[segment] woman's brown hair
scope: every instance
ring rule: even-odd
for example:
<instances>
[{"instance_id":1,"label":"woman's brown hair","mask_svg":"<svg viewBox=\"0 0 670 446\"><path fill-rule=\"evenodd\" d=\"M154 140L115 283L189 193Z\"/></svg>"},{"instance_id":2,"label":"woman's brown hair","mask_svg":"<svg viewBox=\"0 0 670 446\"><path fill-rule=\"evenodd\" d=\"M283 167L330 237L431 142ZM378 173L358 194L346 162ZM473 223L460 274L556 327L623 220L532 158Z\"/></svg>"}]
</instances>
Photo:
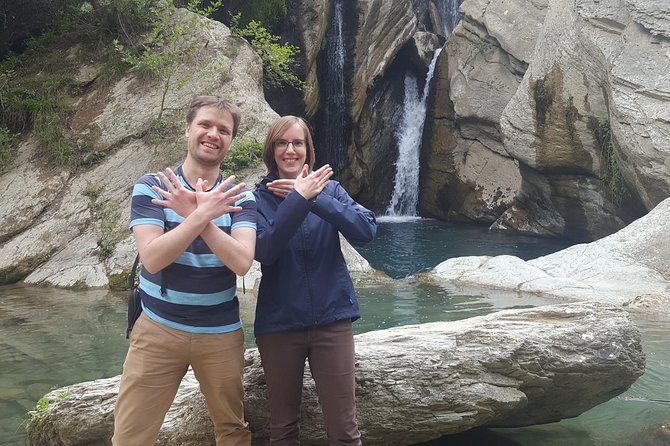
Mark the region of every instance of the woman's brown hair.
<instances>
[{"instance_id":1,"label":"woman's brown hair","mask_svg":"<svg viewBox=\"0 0 670 446\"><path fill-rule=\"evenodd\" d=\"M263 154L263 161L268 170L268 174L278 174L278 168L274 155L274 144L288 129L297 124L303 129L306 148L306 157L305 161L311 171L315 163L315 152L311 132L308 123L302 118L290 115L279 118L271 124L266 137Z\"/></svg>"}]
</instances>

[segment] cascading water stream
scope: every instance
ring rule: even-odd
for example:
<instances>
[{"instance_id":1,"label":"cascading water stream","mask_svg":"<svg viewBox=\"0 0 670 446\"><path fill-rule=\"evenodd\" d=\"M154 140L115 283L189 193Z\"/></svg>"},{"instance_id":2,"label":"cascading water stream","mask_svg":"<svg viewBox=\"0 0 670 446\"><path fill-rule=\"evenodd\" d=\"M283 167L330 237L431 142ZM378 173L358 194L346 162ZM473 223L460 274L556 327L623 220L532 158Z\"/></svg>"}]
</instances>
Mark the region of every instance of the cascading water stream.
<instances>
[{"instance_id":1,"label":"cascading water stream","mask_svg":"<svg viewBox=\"0 0 670 446\"><path fill-rule=\"evenodd\" d=\"M441 0L439 3L438 13L442 24L442 32L445 37L450 36L458 22L460 21L461 17L458 9L463 0Z\"/></svg>"},{"instance_id":2,"label":"cascading water stream","mask_svg":"<svg viewBox=\"0 0 670 446\"><path fill-rule=\"evenodd\" d=\"M347 97L348 93L345 81L346 69L346 48L344 30L344 0L335 0L333 7L333 14L326 41L324 74L325 78L321 80L322 90L322 101L323 107L317 144L324 155L316 154L321 163L330 163L337 178L347 162L345 155L349 142L347 134L349 130L349 122Z\"/></svg>"},{"instance_id":3,"label":"cascading water stream","mask_svg":"<svg viewBox=\"0 0 670 446\"><path fill-rule=\"evenodd\" d=\"M419 171L420 163L419 157L426 112L426 102L437 59L441 49L436 49L429 67L422 93L419 95L416 79L409 72L405 77L405 91L403 107L403 114L396 135L398 142L398 158L395 164L396 170L393 195L386 211L386 216L394 217L401 216L416 216L418 197Z\"/></svg>"}]
</instances>

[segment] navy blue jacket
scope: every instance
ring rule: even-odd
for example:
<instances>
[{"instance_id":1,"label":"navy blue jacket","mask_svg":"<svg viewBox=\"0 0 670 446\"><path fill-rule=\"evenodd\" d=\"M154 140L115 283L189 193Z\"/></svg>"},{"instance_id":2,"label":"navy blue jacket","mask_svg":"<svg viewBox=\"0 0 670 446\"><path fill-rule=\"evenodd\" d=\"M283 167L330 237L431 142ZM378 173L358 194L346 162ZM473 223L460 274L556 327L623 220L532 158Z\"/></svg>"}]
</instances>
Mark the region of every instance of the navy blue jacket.
<instances>
[{"instance_id":1,"label":"navy blue jacket","mask_svg":"<svg viewBox=\"0 0 670 446\"><path fill-rule=\"evenodd\" d=\"M352 245L362 245L375 238L377 226L374 213L355 202L338 182L331 180L312 204L293 189L284 200L274 194L264 185L277 177L264 177L254 192L258 214L257 225L256 258L261 264L262 276L259 288L254 330L256 335L282 331L300 330L327 325L334 322L348 319L353 321L361 317L352 282L341 250L338 230Z\"/></svg>"}]
</instances>

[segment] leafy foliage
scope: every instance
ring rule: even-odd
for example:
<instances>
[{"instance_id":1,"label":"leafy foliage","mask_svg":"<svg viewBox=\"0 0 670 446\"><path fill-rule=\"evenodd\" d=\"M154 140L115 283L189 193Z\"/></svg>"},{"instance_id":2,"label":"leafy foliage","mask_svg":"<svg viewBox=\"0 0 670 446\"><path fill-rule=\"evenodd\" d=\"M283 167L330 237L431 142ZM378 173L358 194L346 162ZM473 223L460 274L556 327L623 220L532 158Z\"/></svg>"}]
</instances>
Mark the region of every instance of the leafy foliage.
<instances>
[{"instance_id":1,"label":"leafy foliage","mask_svg":"<svg viewBox=\"0 0 670 446\"><path fill-rule=\"evenodd\" d=\"M288 44L278 44L279 37L271 34L260 22L252 20L243 28L239 28L239 22L240 16L239 13L231 18L231 30L233 34L247 39L255 51L261 58L263 62L264 74L265 80L270 87L279 87L286 84L299 88L303 88L303 83L293 72L291 68L295 63L295 58L300 52L299 47Z\"/></svg>"},{"instance_id":2,"label":"leafy foliage","mask_svg":"<svg viewBox=\"0 0 670 446\"><path fill-rule=\"evenodd\" d=\"M2 112L0 119L0 126L8 130L7 136L12 132L21 132L32 128L38 140L45 151L46 159L55 164L64 166L72 163L75 148L67 142L60 129L65 127L65 123L72 106L72 95L80 88L72 76L51 72L48 59L41 61L42 70L31 76L17 76L13 59L0 66L0 105Z\"/></svg>"},{"instance_id":3,"label":"leafy foliage","mask_svg":"<svg viewBox=\"0 0 670 446\"><path fill-rule=\"evenodd\" d=\"M75 0L55 3L50 13L55 17L44 33L27 38L25 52L19 56L11 56L0 64L0 128L8 129L3 134L2 166L6 166L12 159L6 149L9 135L32 131L38 141L46 162L59 166L73 168L96 161L105 154L95 153L91 147L83 146L67 137L65 132L73 112L73 104L81 92L82 85L70 74L73 70L64 59L62 51L70 41L83 41L83 47L90 49L93 57L104 58L111 48L111 36L130 38L130 32L146 26L147 8L159 0L101 0L93 2ZM125 70L113 57L105 76L116 76Z\"/></svg>"},{"instance_id":4,"label":"leafy foliage","mask_svg":"<svg viewBox=\"0 0 670 446\"><path fill-rule=\"evenodd\" d=\"M89 185L82 190L82 194L90 200L89 209L93 218L98 222L99 228L99 237L97 241L99 257L104 260L110 256L114 251L118 243L126 237L125 231L119 231L120 208L118 203L111 201L101 201L100 199L103 191L99 186Z\"/></svg>"},{"instance_id":5,"label":"leafy foliage","mask_svg":"<svg viewBox=\"0 0 670 446\"><path fill-rule=\"evenodd\" d=\"M264 24L270 31L275 32L280 27L287 14L287 9L285 0L225 0L223 6L225 10L229 12L230 16L217 18L226 24L230 25L229 19L233 16L238 16L238 23L245 26L253 20Z\"/></svg>"},{"instance_id":6,"label":"leafy foliage","mask_svg":"<svg viewBox=\"0 0 670 446\"><path fill-rule=\"evenodd\" d=\"M232 146L229 154L225 157L221 167L222 172L224 176L228 176L237 172L242 169L249 167L256 167L262 162L263 144L254 139L235 139Z\"/></svg>"},{"instance_id":7,"label":"leafy foliage","mask_svg":"<svg viewBox=\"0 0 670 446\"><path fill-rule=\"evenodd\" d=\"M82 38L102 39L103 44L111 39L116 39L134 45L136 39L145 29L154 9L159 2L158 0L101 0L95 1L81 0L70 3L60 19L61 26L65 32L76 34Z\"/></svg>"},{"instance_id":8,"label":"leafy foliage","mask_svg":"<svg viewBox=\"0 0 670 446\"><path fill-rule=\"evenodd\" d=\"M114 40L114 47L121 56L123 61L137 68L141 73L161 81L163 86L161 105L157 120L161 119L164 111L166 97L171 88L181 88L195 73L188 73L176 78L180 64L193 59L205 46L203 42L193 43L193 37L197 29L203 26L202 18L213 13L221 5L221 0L213 1L205 8L200 8L195 0L189 4L189 9L196 14L190 17L185 17L179 14L173 0L167 0L163 5L151 7L150 29L143 37L144 44L134 47L125 45L118 40Z\"/></svg>"},{"instance_id":9,"label":"leafy foliage","mask_svg":"<svg viewBox=\"0 0 670 446\"><path fill-rule=\"evenodd\" d=\"M17 135L12 133L8 128L4 127L0 127L0 170L1 170L10 165L14 160L16 156L16 151L14 147L14 143Z\"/></svg>"},{"instance_id":10,"label":"leafy foliage","mask_svg":"<svg viewBox=\"0 0 670 446\"><path fill-rule=\"evenodd\" d=\"M73 116L75 102L87 85L79 82L69 74L76 70L63 55L73 41L83 42L79 48L93 60L104 64L96 83L121 77L131 66L145 76L159 80L162 87L162 101L156 122L163 122L168 92L181 88L192 77L219 73L222 84L231 79L231 69L226 58L213 60L206 66L182 76L178 67L202 56L206 44L193 38L204 24L203 17L221 13L222 6L237 11L236 24L244 15L245 27L234 29L238 36L246 36L263 61L266 85L303 85L291 70L298 48L290 45L279 45L278 37L271 34L258 20L266 20L272 24L280 23L286 15L285 0L58 0L49 4L49 13L54 19L39 29L46 31L27 39L24 54L8 57L0 65L0 169L10 165L14 159L16 135L31 131L38 141L45 162L62 167L76 168L97 162L107 154L85 138L75 139L68 131L69 121ZM196 14L184 14L178 7L185 7ZM232 58L237 47L230 45ZM27 0L31 5L43 0Z\"/></svg>"}]
</instances>

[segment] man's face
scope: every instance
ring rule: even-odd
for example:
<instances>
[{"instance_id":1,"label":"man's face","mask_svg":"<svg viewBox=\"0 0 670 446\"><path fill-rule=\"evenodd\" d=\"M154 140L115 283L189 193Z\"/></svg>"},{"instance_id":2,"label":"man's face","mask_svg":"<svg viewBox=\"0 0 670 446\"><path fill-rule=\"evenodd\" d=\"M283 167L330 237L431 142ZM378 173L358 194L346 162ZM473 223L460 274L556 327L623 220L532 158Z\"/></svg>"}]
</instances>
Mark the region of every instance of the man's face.
<instances>
[{"instance_id":1,"label":"man's face","mask_svg":"<svg viewBox=\"0 0 670 446\"><path fill-rule=\"evenodd\" d=\"M219 166L229 151L232 140L232 135L234 123L232 115L228 111L220 109L216 107L208 106L200 109L195 116L192 122L187 125L185 133L187 140L188 156L198 163L208 166Z\"/></svg>"}]
</instances>

